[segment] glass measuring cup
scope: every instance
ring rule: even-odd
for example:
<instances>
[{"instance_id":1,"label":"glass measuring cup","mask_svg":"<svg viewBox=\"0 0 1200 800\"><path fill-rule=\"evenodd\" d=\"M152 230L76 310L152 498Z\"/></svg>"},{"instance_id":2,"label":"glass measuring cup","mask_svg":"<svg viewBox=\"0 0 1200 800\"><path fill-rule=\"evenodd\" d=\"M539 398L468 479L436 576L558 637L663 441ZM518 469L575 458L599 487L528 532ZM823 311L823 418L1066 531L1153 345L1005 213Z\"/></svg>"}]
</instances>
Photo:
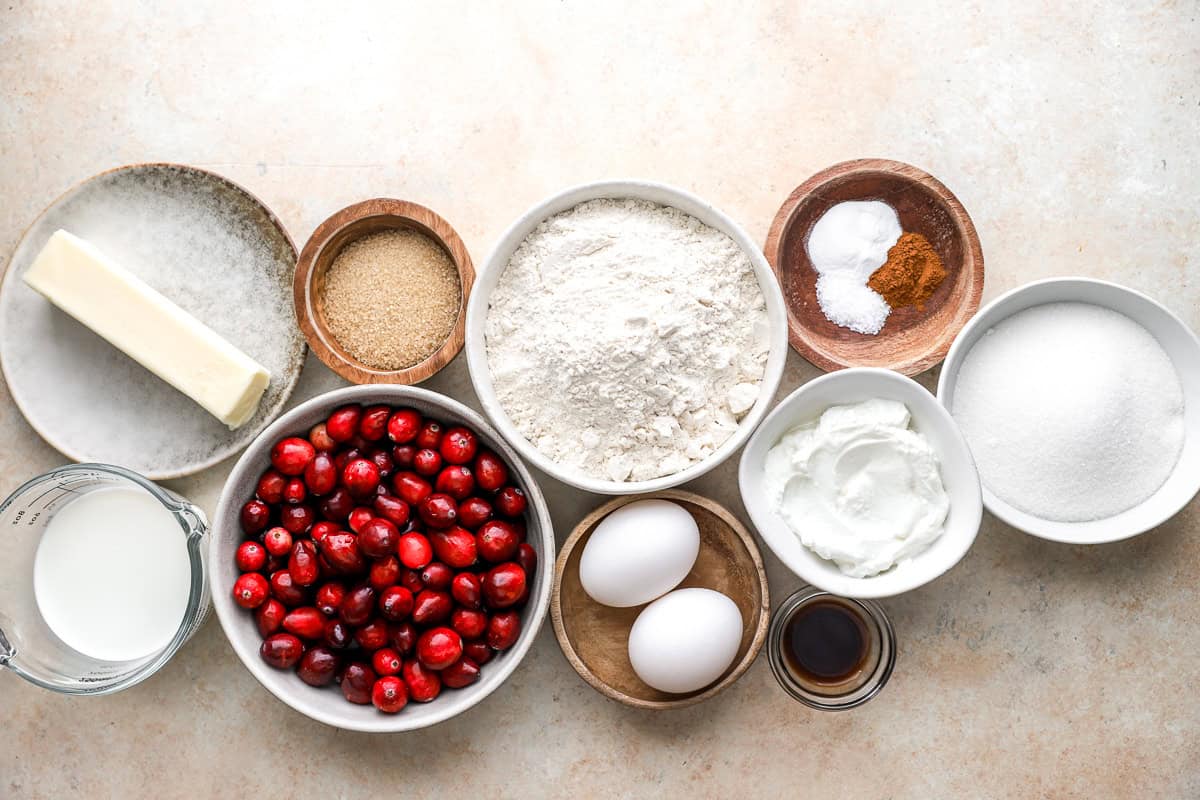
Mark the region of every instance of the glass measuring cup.
<instances>
[{"instance_id":1,"label":"glass measuring cup","mask_svg":"<svg viewBox=\"0 0 1200 800\"><path fill-rule=\"evenodd\" d=\"M206 567L208 521L202 511L183 498L130 471L116 466L97 464L66 465L32 479L14 491L0 507L0 542L5 556L0 561L0 668L7 668L40 687L68 694L108 694L134 685L161 668L201 625L210 609ZM190 566L189 594L185 614L172 640L157 652L129 661L103 661L79 652L64 644L44 622L34 592L34 563L41 538L54 515L72 501L90 492L114 488L131 488L151 495L175 518L179 526L179 546L186 549Z\"/></svg>"}]
</instances>

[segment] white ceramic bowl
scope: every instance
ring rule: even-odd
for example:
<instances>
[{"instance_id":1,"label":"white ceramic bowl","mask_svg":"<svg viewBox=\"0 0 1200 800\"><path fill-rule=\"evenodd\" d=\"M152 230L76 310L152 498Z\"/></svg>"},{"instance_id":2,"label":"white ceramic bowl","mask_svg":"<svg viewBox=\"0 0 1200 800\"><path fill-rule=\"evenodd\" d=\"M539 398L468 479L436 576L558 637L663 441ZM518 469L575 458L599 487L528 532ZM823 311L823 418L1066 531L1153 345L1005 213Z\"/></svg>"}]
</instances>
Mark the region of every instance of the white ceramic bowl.
<instances>
[{"instance_id":1,"label":"white ceramic bowl","mask_svg":"<svg viewBox=\"0 0 1200 800\"><path fill-rule=\"evenodd\" d=\"M781 379L788 347L786 312L780 287L762 252L737 223L716 208L690 193L659 183L625 180L590 183L567 189L534 206L512 224L489 255L477 277L467 310L465 347L472 383L486 413L507 440L530 462L549 475L576 488L600 494L637 494L663 490L699 477L723 462L744 443L767 412ZM636 198L676 208L731 237L748 254L765 299L769 326L770 347L758 400L742 419L736 432L705 460L677 473L649 480L621 482L597 479L566 468L546 457L521 435L497 400L487 362L485 327L490 297L515 250L536 226L547 218L589 200L601 198Z\"/></svg>"},{"instance_id":2,"label":"white ceramic bowl","mask_svg":"<svg viewBox=\"0 0 1200 800\"><path fill-rule=\"evenodd\" d=\"M1001 321L1026 308L1053 302L1072 301L1090 303L1115 310L1143 326L1156 338L1176 367L1184 393L1186 438L1177 466L1162 487L1143 503L1112 517L1086 522L1067 522L1042 519L1012 506L983 486L983 503L989 511L1007 524L1040 538L1074 544L1087 544L1111 542L1134 536L1158 525L1175 515L1200 489L1200 341L1184 322L1147 295L1119 285L1088 278L1055 278L1030 283L1003 294L984 307L963 329L948 353L939 378L938 398L947 409L953 410L954 389L960 367L976 341Z\"/></svg>"},{"instance_id":3,"label":"white ceramic bowl","mask_svg":"<svg viewBox=\"0 0 1200 800\"><path fill-rule=\"evenodd\" d=\"M512 449L482 417L457 401L424 389L397 385L364 385L332 391L312 399L287 412L258 436L236 464L223 490L212 526L209 553L210 582L215 610L226 635L243 664L273 694L294 709L314 719L344 729L368 732L398 732L426 727L455 716L484 699L512 673L530 648L549 607L555 557L552 523L542 492ZM336 687L314 688L303 683L292 670L278 670L267 665L258 654L262 639L256 628L252 614L237 606L230 595L238 573L234 561L235 550L243 538L238 519L241 506L252 496L259 476L269 465L269 452L273 443L287 435L305 435L314 424L325 419L332 410L347 403L384 403L415 408L420 412L448 422L463 424L475 430L482 444L502 456L510 467L510 472L527 496L527 540L537 552L538 564L527 604L521 613L522 629L516 645L484 664L479 681L465 688L445 691L429 704L410 702L398 715L381 714L372 706L354 705L346 701Z\"/></svg>"},{"instance_id":4,"label":"white ceramic bowl","mask_svg":"<svg viewBox=\"0 0 1200 800\"><path fill-rule=\"evenodd\" d=\"M972 545L981 522L982 510L979 478L966 442L949 414L927 390L913 380L890 370L874 368L852 368L820 376L800 387L782 401L757 430L744 451L739 468L739 484L744 505L764 541L785 565L807 582L819 588L841 596L866 599L897 595L928 583L958 563ZM911 413L912 427L926 437L938 455L943 483L951 503L943 534L922 552L880 575L862 578L847 576L834 564L805 547L780 516L773 511L763 491L763 476L766 454L790 428L815 420L829 406L859 402L875 397L903 402Z\"/></svg>"}]
</instances>

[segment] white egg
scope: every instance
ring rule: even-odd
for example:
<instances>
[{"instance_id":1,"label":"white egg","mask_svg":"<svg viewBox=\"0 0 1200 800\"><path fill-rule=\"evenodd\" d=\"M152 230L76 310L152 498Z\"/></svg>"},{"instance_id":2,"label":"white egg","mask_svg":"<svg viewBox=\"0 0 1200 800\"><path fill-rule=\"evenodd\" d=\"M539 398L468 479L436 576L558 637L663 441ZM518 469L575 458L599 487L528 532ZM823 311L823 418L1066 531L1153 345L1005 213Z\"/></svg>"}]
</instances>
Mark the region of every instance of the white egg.
<instances>
[{"instance_id":1,"label":"white egg","mask_svg":"<svg viewBox=\"0 0 1200 800\"><path fill-rule=\"evenodd\" d=\"M637 618L630 632L628 647L631 664L639 677L650 686L668 693L686 693L702 689L715 681L729 668L737 654L743 631L742 616L736 604L723 593L703 588L685 588L667 594L645 608Z\"/></svg>"},{"instance_id":2,"label":"white egg","mask_svg":"<svg viewBox=\"0 0 1200 800\"><path fill-rule=\"evenodd\" d=\"M630 607L649 602L676 587L690 572L699 552L699 529L693 516L678 504L663 500L651 499L632 502L611 513L598 524L589 538L581 556L579 570L582 587L591 598L602 604L615 607Z\"/></svg>"}]
</instances>

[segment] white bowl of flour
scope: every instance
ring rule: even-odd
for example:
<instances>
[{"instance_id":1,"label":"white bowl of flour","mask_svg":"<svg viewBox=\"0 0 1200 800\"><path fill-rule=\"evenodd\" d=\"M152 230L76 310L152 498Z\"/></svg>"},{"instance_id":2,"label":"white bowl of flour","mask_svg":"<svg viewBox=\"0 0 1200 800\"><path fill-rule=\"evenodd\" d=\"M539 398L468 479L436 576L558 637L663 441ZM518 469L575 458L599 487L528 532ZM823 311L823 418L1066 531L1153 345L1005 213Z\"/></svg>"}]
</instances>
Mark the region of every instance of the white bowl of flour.
<instances>
[{"instance_id":1,"label":"white bowl of flour","mask_svg":"<svg viewBox=\"0 0 1200 800\"><path fill-rule=\"evenodd\" d=\"M759 248L734 221L701 199L666 185L637 181L610 181L580 185L553 196L523 214L505 233L480 270L467 310L465 347L472 381L486 414L523 457L554 478L584 490L608 495L657 491L681 484L712 469L741 447L767 411L782 376L787 347L786 313L780 288Z\"/></svg>"},{"instance_id":2,"label":"white bowl of flour","mask_svg":"<svg viewBox=\"0 0 1200 800\"><path fill-rule=\"evenodd\" d=\"M1057 278L1030 283L1002 295L983 308L961 332L949 352L941 372L937 395L962 429L979 468L985 508L1009 525L1041 538L1075 544L1107 543L1139 534L1171 518L1200 490L1200 340L1179 318L1148 296L1113 283L1083 278Z\"/></svg>"}]
</instances>

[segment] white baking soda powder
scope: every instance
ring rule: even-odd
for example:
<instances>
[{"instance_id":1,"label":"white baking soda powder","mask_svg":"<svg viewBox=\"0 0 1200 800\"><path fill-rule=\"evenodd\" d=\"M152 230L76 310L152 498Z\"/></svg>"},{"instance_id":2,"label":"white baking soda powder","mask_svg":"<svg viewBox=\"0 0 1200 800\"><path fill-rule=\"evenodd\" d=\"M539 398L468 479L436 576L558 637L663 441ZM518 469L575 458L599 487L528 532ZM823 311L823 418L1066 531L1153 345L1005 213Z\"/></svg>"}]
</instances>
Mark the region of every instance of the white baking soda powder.
<instances>
[{"instance_id":1,"label":"white baking soda powder","mask_svg":"<svg viewBox=\"0 0 1200 800\"><path fill-rule=\"evenodd\" d=\"M168 645L182 624L190 593L191 567L183 532L174 516L146 490L123 487L99 489L86 493L56 511L42 535L34 561L34 590L38 608L46 624L63 643L83 654L102 661L129 661L152 655Z\"/></svg>"},{"instance_id":2,"label":"white baking soda powder","mask_svg":"<svg viewBox=\"0 0 1200 800\"><path fill-rule=\"evenodd\" d=\"M1184 400L1179 377L1169 357L1153 336L1138 323L1113 310L1086 303L1060 301L1020 311L988 331L972 346L961 366L954 389L952 413L968 441L984 484L997 496L1018 509L1050 521L1080 522L1111 517L1144 502L1164 484L1176 465L1184 443Z\"/></svg>"}]
</instances>

